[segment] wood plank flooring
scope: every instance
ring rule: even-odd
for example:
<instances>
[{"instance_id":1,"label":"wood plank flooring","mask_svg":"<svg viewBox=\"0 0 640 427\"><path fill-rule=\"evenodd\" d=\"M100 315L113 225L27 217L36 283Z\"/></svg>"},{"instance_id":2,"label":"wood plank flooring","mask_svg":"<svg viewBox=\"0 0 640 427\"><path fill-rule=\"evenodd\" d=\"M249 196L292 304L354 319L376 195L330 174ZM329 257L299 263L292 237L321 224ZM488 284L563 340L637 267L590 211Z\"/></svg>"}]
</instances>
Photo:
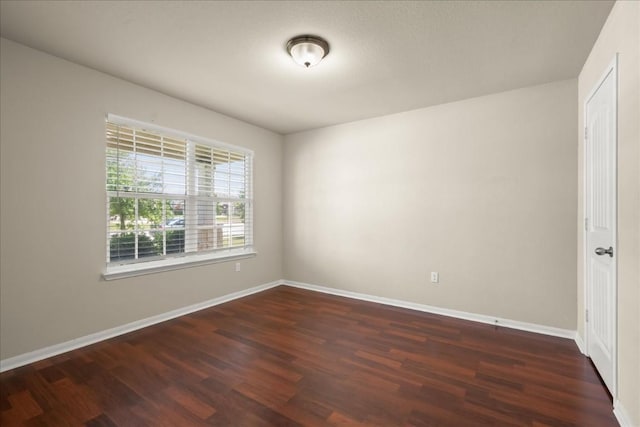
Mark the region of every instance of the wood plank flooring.
<instances>
[{"instance_id":1,"label":"wood plank flooring","mask_svg":"<svg viewBox=\"0 0 640 427\"><path fill-rule=\"evenodd\" d=\"M590 362L581 355L572 341L338 297L284 286L272 289L4 373L0 375L0 425L57 426L77 425L98 426L197 426L204 425L245 426L411 425L416 426L615 426L611 402Z\"/></svg>"}]
</instances>

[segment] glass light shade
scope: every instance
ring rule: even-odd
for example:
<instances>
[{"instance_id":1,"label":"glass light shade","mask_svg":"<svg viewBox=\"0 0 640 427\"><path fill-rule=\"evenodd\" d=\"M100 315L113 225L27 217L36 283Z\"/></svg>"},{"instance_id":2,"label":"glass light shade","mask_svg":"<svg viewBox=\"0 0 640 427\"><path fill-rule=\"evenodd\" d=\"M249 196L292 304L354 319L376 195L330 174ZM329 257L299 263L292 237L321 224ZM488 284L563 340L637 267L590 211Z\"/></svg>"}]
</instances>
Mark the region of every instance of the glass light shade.
<instances>
[{"instance_id":1,"label":"glass light shade","mask_svg":"<svg viewBox=\"0 0 640 427\"><path fill-rule=\"evenodd\" d=\"M312 36L299 36L289 41L287 45L287 50L297 64L307 68L317 65L329 52L329 46L327 42L320 38Z\"/></svg>"},{"instance_id":2,"label":"glass light shade","mask_svg":"<svg viewBox=\"0 0 640 427\"><path fill-rule=\"evenodd\" d=\"M291 49L291 55L295 62L300 65L308 68L317 65L324 56L324 51L321 46L313 43L308 42L305 42L294 45Z\"/></svg>"}]
</instances>

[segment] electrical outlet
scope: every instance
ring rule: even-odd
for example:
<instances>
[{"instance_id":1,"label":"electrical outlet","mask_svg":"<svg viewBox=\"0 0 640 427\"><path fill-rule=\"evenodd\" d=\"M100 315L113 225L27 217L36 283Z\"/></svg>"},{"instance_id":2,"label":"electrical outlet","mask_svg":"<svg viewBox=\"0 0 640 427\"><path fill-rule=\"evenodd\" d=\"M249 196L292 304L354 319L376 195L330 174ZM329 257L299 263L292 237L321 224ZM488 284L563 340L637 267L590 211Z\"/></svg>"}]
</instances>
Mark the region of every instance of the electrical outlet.
<instances>
[{"instance_id":1,"label":"electrical outlet","mask_svg":"<svg viewBox=\"0 0 640 427\"><path fill-rule=\"evenodd\" d=\"M241 264L242 263L238 262L236 263L235 264L235 272L240 272L241 270Z\"/></svg>"},{"instance_id":2,"label":"electrical outlet","mask_svg":"<svg viewBox=\"0 0 640 427\"><path fill-rule=\"evenodd\" d=\"M439 283L439 273L437 272L431 272L431 282L434 283Z\"/></svg>"}]
</instances>

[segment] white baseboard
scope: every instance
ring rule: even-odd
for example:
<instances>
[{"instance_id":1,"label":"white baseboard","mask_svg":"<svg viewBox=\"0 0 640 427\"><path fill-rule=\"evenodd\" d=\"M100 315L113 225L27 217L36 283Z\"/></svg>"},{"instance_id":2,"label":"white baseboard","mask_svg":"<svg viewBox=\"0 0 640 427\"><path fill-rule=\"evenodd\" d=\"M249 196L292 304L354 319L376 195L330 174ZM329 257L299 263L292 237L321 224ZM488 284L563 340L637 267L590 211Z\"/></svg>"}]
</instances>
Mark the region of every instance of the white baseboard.
<instances>
[{"instance_id":1,"label":"white baseboard","mask_svg":"<svg viewBox=\"0 0 640 427\"><path fill-rule=\"evenodd\" d=\"M585 344L583 339L577 331L576 330L574 340L578 348L582 354L586 356L587 354Z\"/></svg>"},{"instance_id":2,"label":"white baseboard","mask_svg":"<svg viewBox=\"0 0 640 427\"><path fill-rule=\"evenodd\" d=\"M280 280L247 289L174 310L154 316L129 323L113 328L81 337L23 354L6 359L0 361L0 372L2 372L86 346L149 326L191 313L243 297L272 288L284 283Z\"/></svg>"},{"instance_id":3,"label":"white baseboard","mask_svg":"<svg viewBox=\"0 0 640 427\"><path fill-rule=\"evenodd\" d=\"M636 427L639 425L633 423L628 413L624 408L619 400L615 399L613 412L617 420L621 427Z\"/></svg>"},{"instance_id":4,"label":"white baseboard","mask_svg":"<svg viewBox=\"0 0 640 427\"><path fill-rule=\"evenodd\" d=\"M290 286L335 295L367 301L441 315L488 324L542 334L564 338L575 339L576 335L576 331L541 325L484 315L454 310L433 306L365 294L289 280L284 280L284 284Z\"/></svg>"},{"instance_id":5,"label":"white baseboard","mask_svg":"<svg viewBox=\"0 0 640 427\"><path fill-rule=\"evenodd\" d=\"M279 285L285 285L330 294L436 314L488 324L553 336L574 339L579 349L583 352L584 345L580 336L574 331L536 324L443 308L343 290L305 283L287 280L279 280L209 300L106 330L67 341L6 359L0 361L0 372L2 372L86 346L171 319L272 288Z\"/></svg>"}]
</instances>

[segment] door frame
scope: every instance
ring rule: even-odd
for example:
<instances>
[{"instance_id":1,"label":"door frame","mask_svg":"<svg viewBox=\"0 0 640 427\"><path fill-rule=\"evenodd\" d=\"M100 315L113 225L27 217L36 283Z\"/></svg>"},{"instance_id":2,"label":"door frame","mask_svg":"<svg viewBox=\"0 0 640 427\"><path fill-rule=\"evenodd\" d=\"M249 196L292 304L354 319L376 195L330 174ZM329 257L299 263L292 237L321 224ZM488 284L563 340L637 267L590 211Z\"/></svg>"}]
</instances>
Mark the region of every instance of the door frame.
<instances>
[{"instance_id":1,"label":"door frame","mask_svg":"<svg viewBox=\"0 0 640 427\"><path fill-rule=\"evenodd\" d=\"M614 402L617 402L618 373L618 260L618 142L618 52L614 57L588 94L583 102L583 133L586 129L587 123L587 105L608 76L612 73L613 79L615 101L614 138L614 200L613 213L614 229L612 245L615 249L615 255L612 260L614 264L613 268L614 282L614 303L612 309L613 339L612 352L613 374L611 394ZM587 204L588 157L586 131L583 135L583 219L582 231L583 239L583 295L585 312L583 316L584 338L584 354L589 357L589 326L587 320L586 312L590 307L591 302L588 281L588 271Z\"/></svg>"}]
</instances>

